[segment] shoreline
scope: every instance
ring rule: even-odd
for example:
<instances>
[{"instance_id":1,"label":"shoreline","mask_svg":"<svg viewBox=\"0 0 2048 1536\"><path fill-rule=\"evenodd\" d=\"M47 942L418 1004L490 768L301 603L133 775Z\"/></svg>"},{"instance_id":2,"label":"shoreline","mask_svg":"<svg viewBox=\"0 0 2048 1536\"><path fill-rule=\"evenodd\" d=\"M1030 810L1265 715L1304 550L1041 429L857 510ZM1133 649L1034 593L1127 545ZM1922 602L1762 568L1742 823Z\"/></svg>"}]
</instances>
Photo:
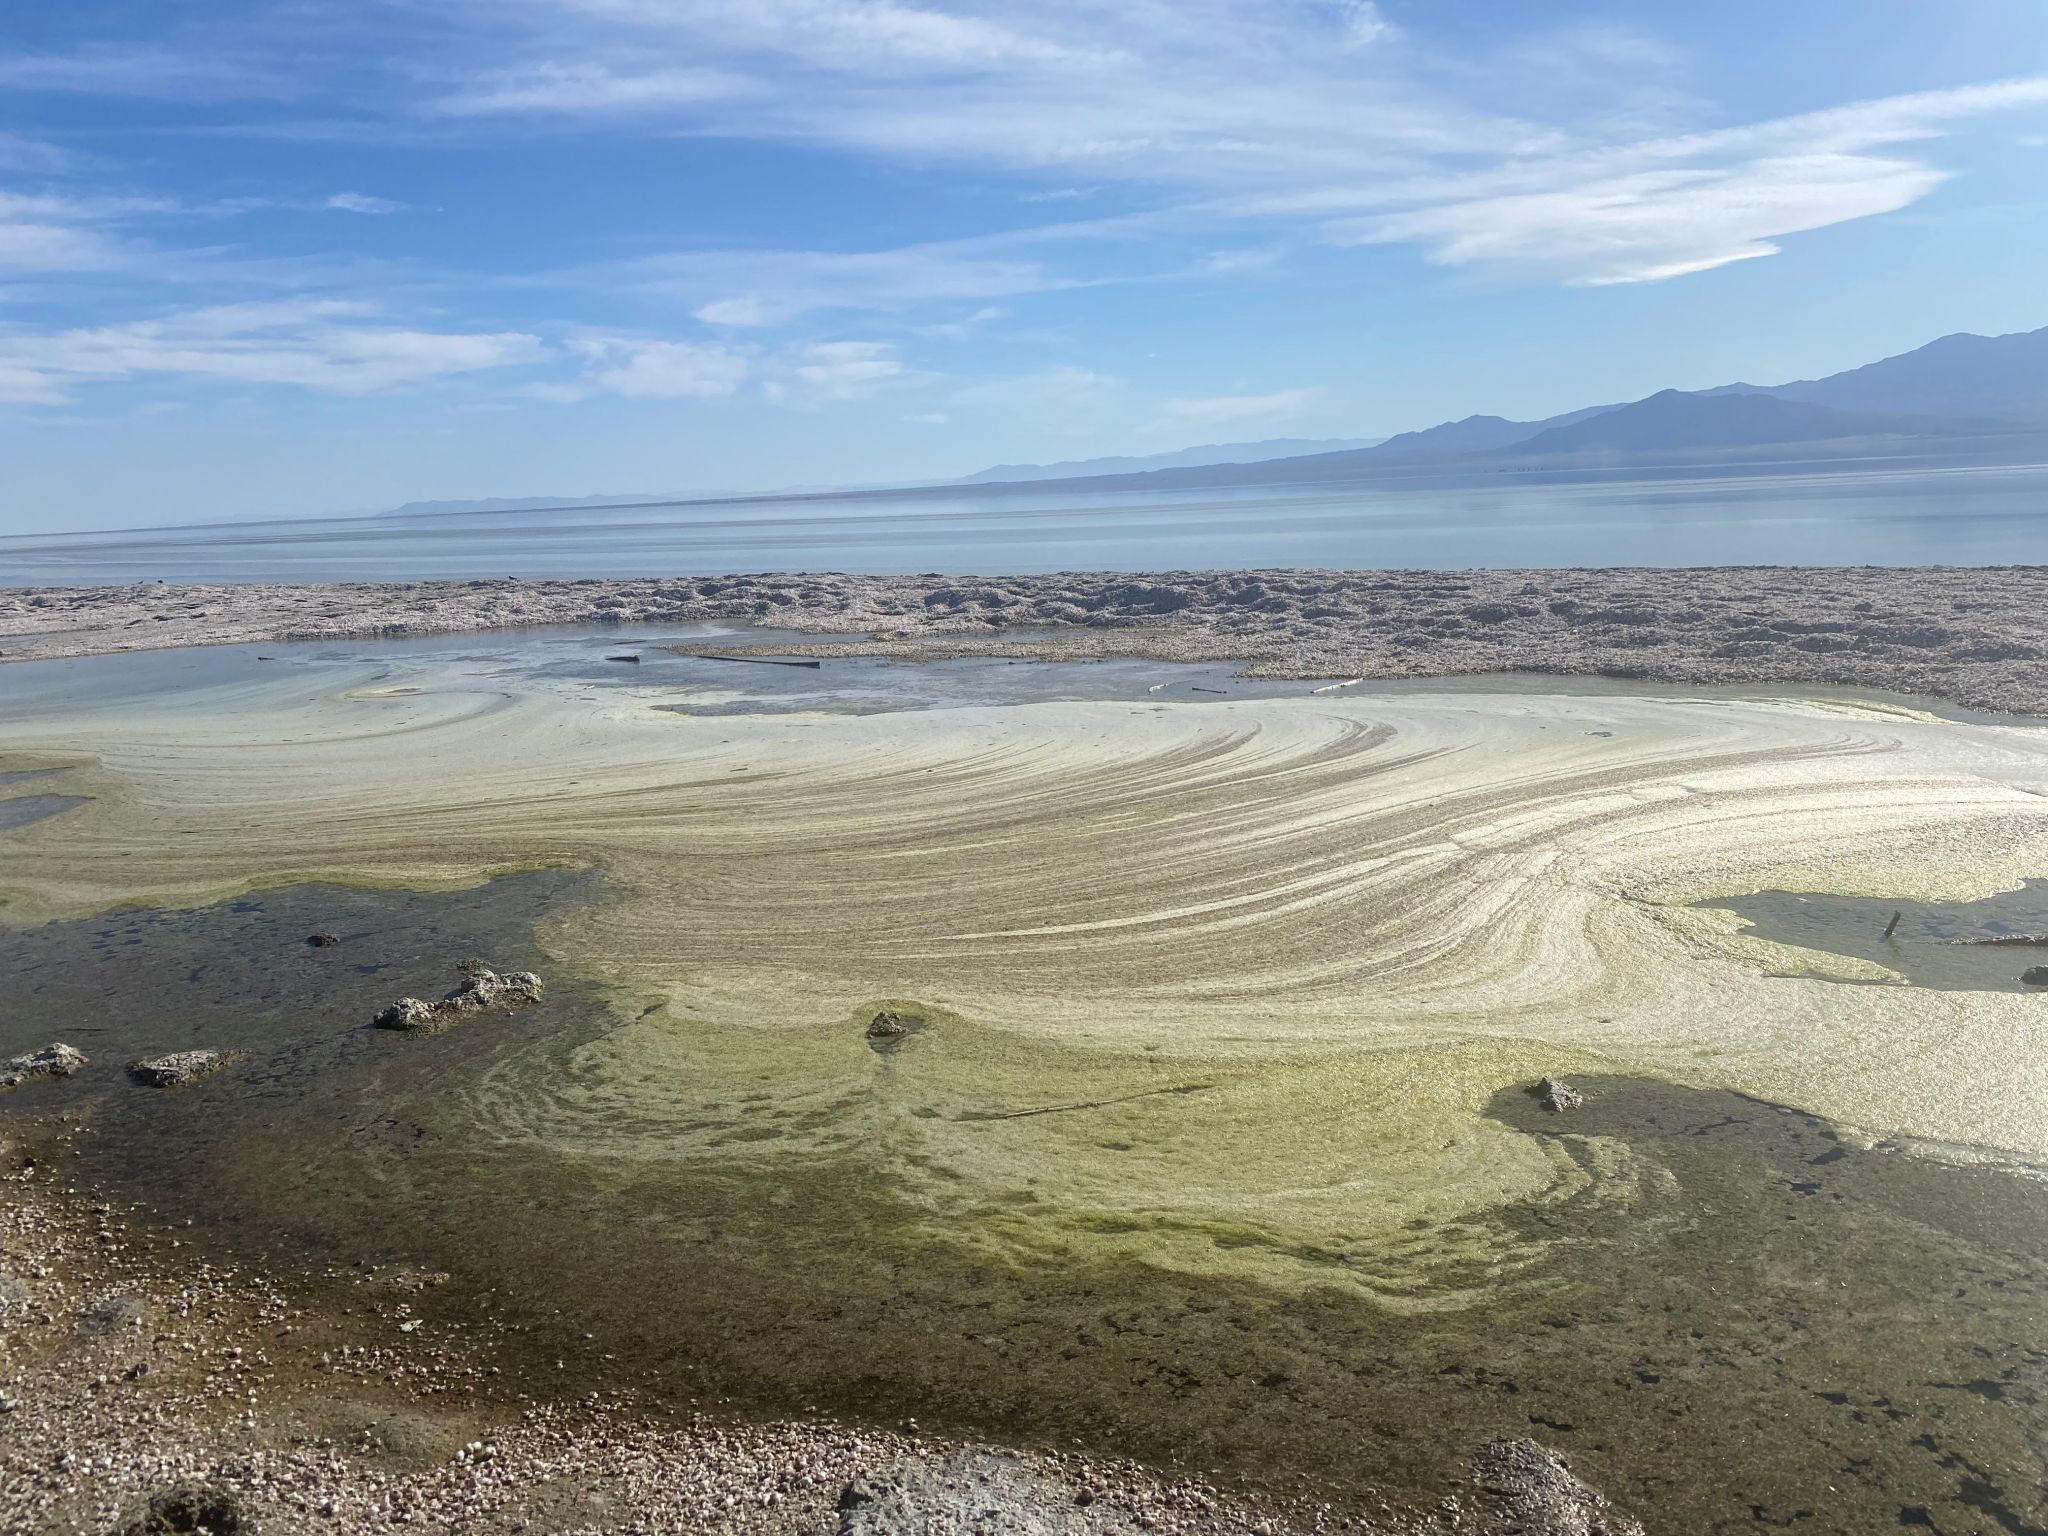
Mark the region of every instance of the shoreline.
<instances>
[{"instance_id":1,"label":"shoreline","mask_svg":"<svg viewBox=\"0 0 2048 1536\"><path fill-rule=\"evenodd\" d=\"M1400 679L1526 672L1685 684L1824 684L1930 697L1993 713L2048 714L2048 566L2000 567L1730 567L1443 571L1080 572L1009 577L857 576L833 573L629 580L489 580L319 585L168 585L0 589L0 663L218 644L413 637L567 625L734 623L841 638L775 650L823 656L1027 655L1049 660L1128 656L1171 662L1234 662L1251 676L1308 679Z\"/></svg>"},{"instance_id":2,"label":"shoreline","mask_svg":"<svg viewBox=\"0 0 2048 1536\"><path fill-rule=\"evenodd\" d=\"M402 1270L331 1271L311 1284L261 1264L214 1260L143 1211L67 1182L68 1143L94 1132L91 1114L44 1112L11 1124L0 1173L8 1198L0 1241L0 1525L24 1532L103 1530L138 1536L195 1528L177 1521L197 1509L206 1528L320 1533L707 1530L739 1536L937 1536L974 1529L1038 1536L1454 1536L1511 1536L1535 1530L1641 1532L1534 1440L1493 1441L1477 1448L1468 1477L1425 1516L1218 1487L1196 1469L1173 1472L1084 1451L975 1441L819 1416L760 1420L720 1407L662 1412L631 1393L549 1396L538 1364L518 1361L511 1335L427 1333L415 1304L447 1277Z\"/></svg>"}]
</instances>

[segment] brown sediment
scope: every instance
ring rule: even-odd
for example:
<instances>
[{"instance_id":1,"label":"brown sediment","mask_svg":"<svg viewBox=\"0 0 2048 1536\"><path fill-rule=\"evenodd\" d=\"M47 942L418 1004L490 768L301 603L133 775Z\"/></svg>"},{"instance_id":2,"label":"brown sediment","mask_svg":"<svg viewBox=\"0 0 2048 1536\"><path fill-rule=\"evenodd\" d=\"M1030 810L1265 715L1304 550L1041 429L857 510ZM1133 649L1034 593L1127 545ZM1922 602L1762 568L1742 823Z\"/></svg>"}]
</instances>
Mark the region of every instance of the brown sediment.
<instances>
[{"instance_id":1,"label":"brown sediment","mask_svg":"<svg viewBox=\"0 0 2048 1536\"><path fill-rule=\"evenodd\" d=\"M2048 565L1988 568L1768 567L1482 571L1283 570L1134 574L1095 572L985 577L788 574L634 580L496 580L316 585L138 585L0 590L0 661L203 644L422 635L537 625L740 621L850 637L824 646L778 648L785 654L930 655L934 640L965 653L1082 658L1121 653L1177 661L1235 661L1263 677L1392 678L1526 671L1678 682L1815 682L1932 695L1990 711L2048 713L2048 647L2039 616L2048 609Z\"/></svg>"}]
</instances>

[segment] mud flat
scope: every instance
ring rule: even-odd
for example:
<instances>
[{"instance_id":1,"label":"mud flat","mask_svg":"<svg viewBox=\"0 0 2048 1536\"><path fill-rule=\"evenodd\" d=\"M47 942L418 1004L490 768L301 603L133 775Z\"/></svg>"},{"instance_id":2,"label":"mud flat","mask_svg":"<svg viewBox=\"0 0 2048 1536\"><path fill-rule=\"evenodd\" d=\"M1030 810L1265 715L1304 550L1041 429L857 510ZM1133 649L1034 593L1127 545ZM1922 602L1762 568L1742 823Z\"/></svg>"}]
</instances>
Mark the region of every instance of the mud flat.
<instances>
[{"instance_id":1,"label":"mud flat","mask_svg":"<svg viewBox=\"0 0 2048 1536\"><path fill-rule=\"evenodd\" d=\"M821 654L927 654L935 637L982 652L1014 643L1005 630L1054 631L1029 653L1042 656L1142 655L1171 661L1239 661L1259 675L1344 679L1529 671L1685 682L1810 682L1940 696L1981 710L2048 713L2048 566L1993 568L1698 568L1439 572L1292 570L1241 572L1088 573L982 578L798 574L626 581L493 580L341 585L165 585L0 589L0 660L47 658L140 648L290 639L432 634L529 625L734 620L857 636Z\"/></svg>"},{"instance_id":2,"label":"mud flat","mask_svg":"<svg viewBox=\"0 0 2048 1536\"><path fill-rule=\"evenodd\" d=\"M617 683L438 663L249 667L144 696L85 686L117 657L73 663L59 704L6 705L37 668L0 669L1 770L78 804L0 833L0 973L11 978L6 1054L77 1035L90 1068L16 1090L4 1112L84 1114L75 1179L270 1275L387 1264L452 1277L407 1303L429 1337L498 1329L505 1369L535 1401L632 1388L679 1407L707 1393L773 1422L806 1410L1195 1466L1244 1484L1275 1478L1366 1521L1380 1496L1423 1513L1487 1438L1538 1438L1654 1530L2041 1526L2048 1317L2041 1272L2048 1103L2039 995L1917 985L1877 960L1782 944L1713 902L1765 890L1926 904L1979 901L2048 871L2048 731L1847 699L1435 691L1027 702L877 714L678 715L654 664ZM369 1028L394 995L430 996L459 956L545 978L536 1005L422 1038ZM241 1064L172 1094L129 1084L121 1062L189 1049L239 1050ZM1585 1102L1554 1114L1526 1093L1543 1076L1567 1078ZM878 1014L919 1021L875 1049Z\"/></svg>"}]
</instances>

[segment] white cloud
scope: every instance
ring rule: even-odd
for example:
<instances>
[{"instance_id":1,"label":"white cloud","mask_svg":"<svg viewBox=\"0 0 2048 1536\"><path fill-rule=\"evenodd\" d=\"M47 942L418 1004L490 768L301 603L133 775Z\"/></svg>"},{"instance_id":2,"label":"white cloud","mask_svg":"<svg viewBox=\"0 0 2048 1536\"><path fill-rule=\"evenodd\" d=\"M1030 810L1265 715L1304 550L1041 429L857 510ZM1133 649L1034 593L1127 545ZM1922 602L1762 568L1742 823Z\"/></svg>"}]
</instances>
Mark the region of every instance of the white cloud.
<instances>
[{"instance_id":1,"label":"white cloud","mask_svg":"<svg viewBox=\"0 0 2048 1536\"><path fill-rule=\"evenodd\" d=\"M905 372L891 345L877 342L844 341L811 345L801 351L800 360L789 370L795 393L810 400L843 400L864 398Z\"/></svg>"},{"instance_id":2,"label":"white cloud","mask_svg":"<svg viewBox=\"0 0 2048 1536\"><path fill-rule=\"evenodd\" d=\"M732 394L750 375L753 366L745 355L723 346L670 341L617 338L580 339L570 345L588 361L587 377L592 387L614 394L637 398L711 398Z\"/></svg>"},{"instance_id":3,"label":"white cloud","mask_svg":"<svg viewBox=\"0 0 2048 1536\"><path fill-rule=\"evenodd\" d=\"M840 311L904 311L942 304L1010 297L1076 285L1074 280L1053 276L1042 261L1009 253L999 239L941 242L875 251L732 250L679 252L586 270L578 276L612 287L621 285L680 303L703 322L732 328L780 325L813 313Z\"/></svg>"},{"instance_id":4,"label":"white cloud","mask_svg":"<svg viewBox=\"0 0 2048 1536\"><path fill-rule=\"evenodd\" d=\"M1772 253L1787 236L1908 206L1949 176L1927 145L1964 119L2048 102L2048 79L2025 79L1886 99L1691 135L1668 130L1714 109L1697 97L1688 57L1659 38L1615 24L1524 25L1435 54L1366 0L1051 0L1023 8L984 0L754 0L531 0L533 50L516 88L490 83L499 110L641 114L660 129L840 147L911 165L947 162L1049 179L1023 196L1060 197L1078 184L1054 175L1081 171L1089 188L1115 182L1181 190L1178 216L1189 226L1258 225L1258 249L1303 226L1340 243L1416 244L1431 261L1537 280L1589 284L1654 280ZM672 285L714 324L775 324L806 312L1036 293L1075 280L1011 250L958 242L861 255L788 252L684 255ZM920 282L920 256L947 282Z\"/></svg>"},{"instance_id":5,"label":"white cloud","mask_svg":"<svg viewBox=\"0 0 2048 1536\"><path fill-rule=\"evenodd\" d=\"M210 101L287 95L285 78L261 63L237 57L223 49L180 51L150 47L102 46L86 48L70 54L0 54L0 88L30 91L132 96L157 99Z\"/></svg>"},{"instance_id":6,"label":"white cloud","mask_svg":"<svg viewBox=\"0 0 2048 1536\"><path fill-rule=\"evenodd\" d=\"M1405 197L1416 206L1335 224L1329 232L1342 242L1420 243L1437 264L1483 267L1584 285L1658 281L1777 253L1783 237L1905 208L1939 187L1951 173L1891 148L1936 138L1948 123L1997 111L2048 104L2048 78L1878 100L1714 133L1668 138L1475 178L1477 195L1460 196L1461 186L1413 189Z\"/></svg>"},{"instance_id":7,"label":"white cloud","mask_svg":"<svg viewBox=\"0 0 2048 1536\"><path fill-rule=\"evenodd\" d=\"M1313 388L1293 388L1263 394L1170 399L1161 406L1161 419L1167 423L1209 425L1253 420L1282 418L1297 415L1314 403L1320 391Z\"/></svg>"},{"instance_id":8,"label":"white cloud","mask_svg":"<svg viewBox=\"0 0 2048 1536\"><path fill-rule=\"evenodd\" d=\"M707 324L734 327L754 327L768 323L769 309L758 297L747 296L708 302L694 310L694 317Z\"/></svg>"},{"instance_id":9,"label":"white cloud","mask_svg":"<svg viewBox=\"0 0 2048 1536\"><path fill-rule=\"evenodd\" d=\"M520 333L431 332L371 323L367 306L337 301L296 301L203 308L126 324L55 331L0 330L0 376L15 403L56 403L79 384L156 376L232 383L285 385L338 395L359 396L446 377L539 362L547 353L539 338Z\"/></svg>"},{"instance_id":10,"label":"white cloud","mask_svg":"<svg viewBox=\"0 0 2048 1536\"><path fill-rule=\"evenodd\" d=\"M59 147L44 141L13 133L0 132L0 170L46 175L60 174L71 168L73 158Z\"/></svg>"},{"instance_id":11,"label":"white cloud","mask_svg":"<svg viewBox=\"0 0 2048 1536\"><path fill-rule=\"evenodd\" d=\"M1017 376L995 379L957 389L953 400L965 405L994 410L1007 419L1006 424L1020 423L1032 427L1073 435L1087 435L1097 430L1106 409L1122 394L1122 383L1117 377L1076 365L1061 365Z\"/></svg>"},{"instance_id":12,"label":"white cloud","mask_svg":"<svg viewBox=\"0 0 2048 1536\"><path fill-rule=\"evenodd\" d=\"M465 86L439 99L433 108L443 115L465 117L499 116L523 113L576 114L615 114L682 108L732 100L747 95L751 88L742 78L717 71L684 67L647 70L617 70L597 61L549 62L495 74L478 84Z\"/></svg>"},{"instance_id":13,"label":"white cloud","mask_svg":"<svg viewBox=\"0 0 2048 1536\"><path fill-rule=\"evenodd\" d=\"M393 200L377 196L350 192L342 192L329 197L323 205L326 209L368 215L387 215L401 211L404 205Z\"/></svg>"}]
</instances>

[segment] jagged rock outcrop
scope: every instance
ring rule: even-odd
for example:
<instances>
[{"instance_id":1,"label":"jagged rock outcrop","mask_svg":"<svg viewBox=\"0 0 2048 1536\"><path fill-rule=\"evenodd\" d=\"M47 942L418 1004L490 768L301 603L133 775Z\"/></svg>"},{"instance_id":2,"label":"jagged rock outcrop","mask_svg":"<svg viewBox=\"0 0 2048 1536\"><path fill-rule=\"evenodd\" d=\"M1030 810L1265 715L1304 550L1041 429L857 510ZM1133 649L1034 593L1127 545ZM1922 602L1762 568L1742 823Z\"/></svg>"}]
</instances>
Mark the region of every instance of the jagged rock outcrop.
<instances>
[{"instance_id":1,"label":"jagged rock outcrop","mask_svg":"<svg viewBox=\"0 0 2048 1536\"><path fill-rule=\"evenodd\" d=\"M378 1028L413 1034L434 1034L472 1015L512 1011L540 1001L544 983L531 971L501 975L474 961L464 965L466 979L460 986L435 1003L408 996L378 1013L372 1022Z\"/></svg>"},{"instance_id":2,"label":"jagged rock outcrop","mask_svg":"<svg viewBox=\"0 0 2048 1536\"><path fill-rule=\"evenodd\" d=\"M61 1042L55 1042L50 1045L0 1062L0 1091L14 1089L34 1080L67 1078L88 1064L88 1058L75 1048Z\"/></svg>"},{"instance_id":3,"label":"jagged rock outcrop","mask_svg":"<svg viewBox=\"0 0 2048 1536\"><path fill-rule=\"evenodd\" d=\"M146 1085L161 1087L182 1087L215 1075L241 1059L240 1053L213 1049L192 1049L135 1061L129 1064L130 1074Z\"/></svg>"},{"instance_id":4,"label":"jagged rock outcrop","mask_svg":"<svg viewBox=\"0 0 2048 1536\"><path fill-rule=\"evenodd\" d=\"M1561 1080L1545 1076L1536 1086L1534 1093L1544 1109L1554 1113L1561 1113L1581 1107L1584 1102L1584 1095Z\"/></svg>"}]
</instances>

